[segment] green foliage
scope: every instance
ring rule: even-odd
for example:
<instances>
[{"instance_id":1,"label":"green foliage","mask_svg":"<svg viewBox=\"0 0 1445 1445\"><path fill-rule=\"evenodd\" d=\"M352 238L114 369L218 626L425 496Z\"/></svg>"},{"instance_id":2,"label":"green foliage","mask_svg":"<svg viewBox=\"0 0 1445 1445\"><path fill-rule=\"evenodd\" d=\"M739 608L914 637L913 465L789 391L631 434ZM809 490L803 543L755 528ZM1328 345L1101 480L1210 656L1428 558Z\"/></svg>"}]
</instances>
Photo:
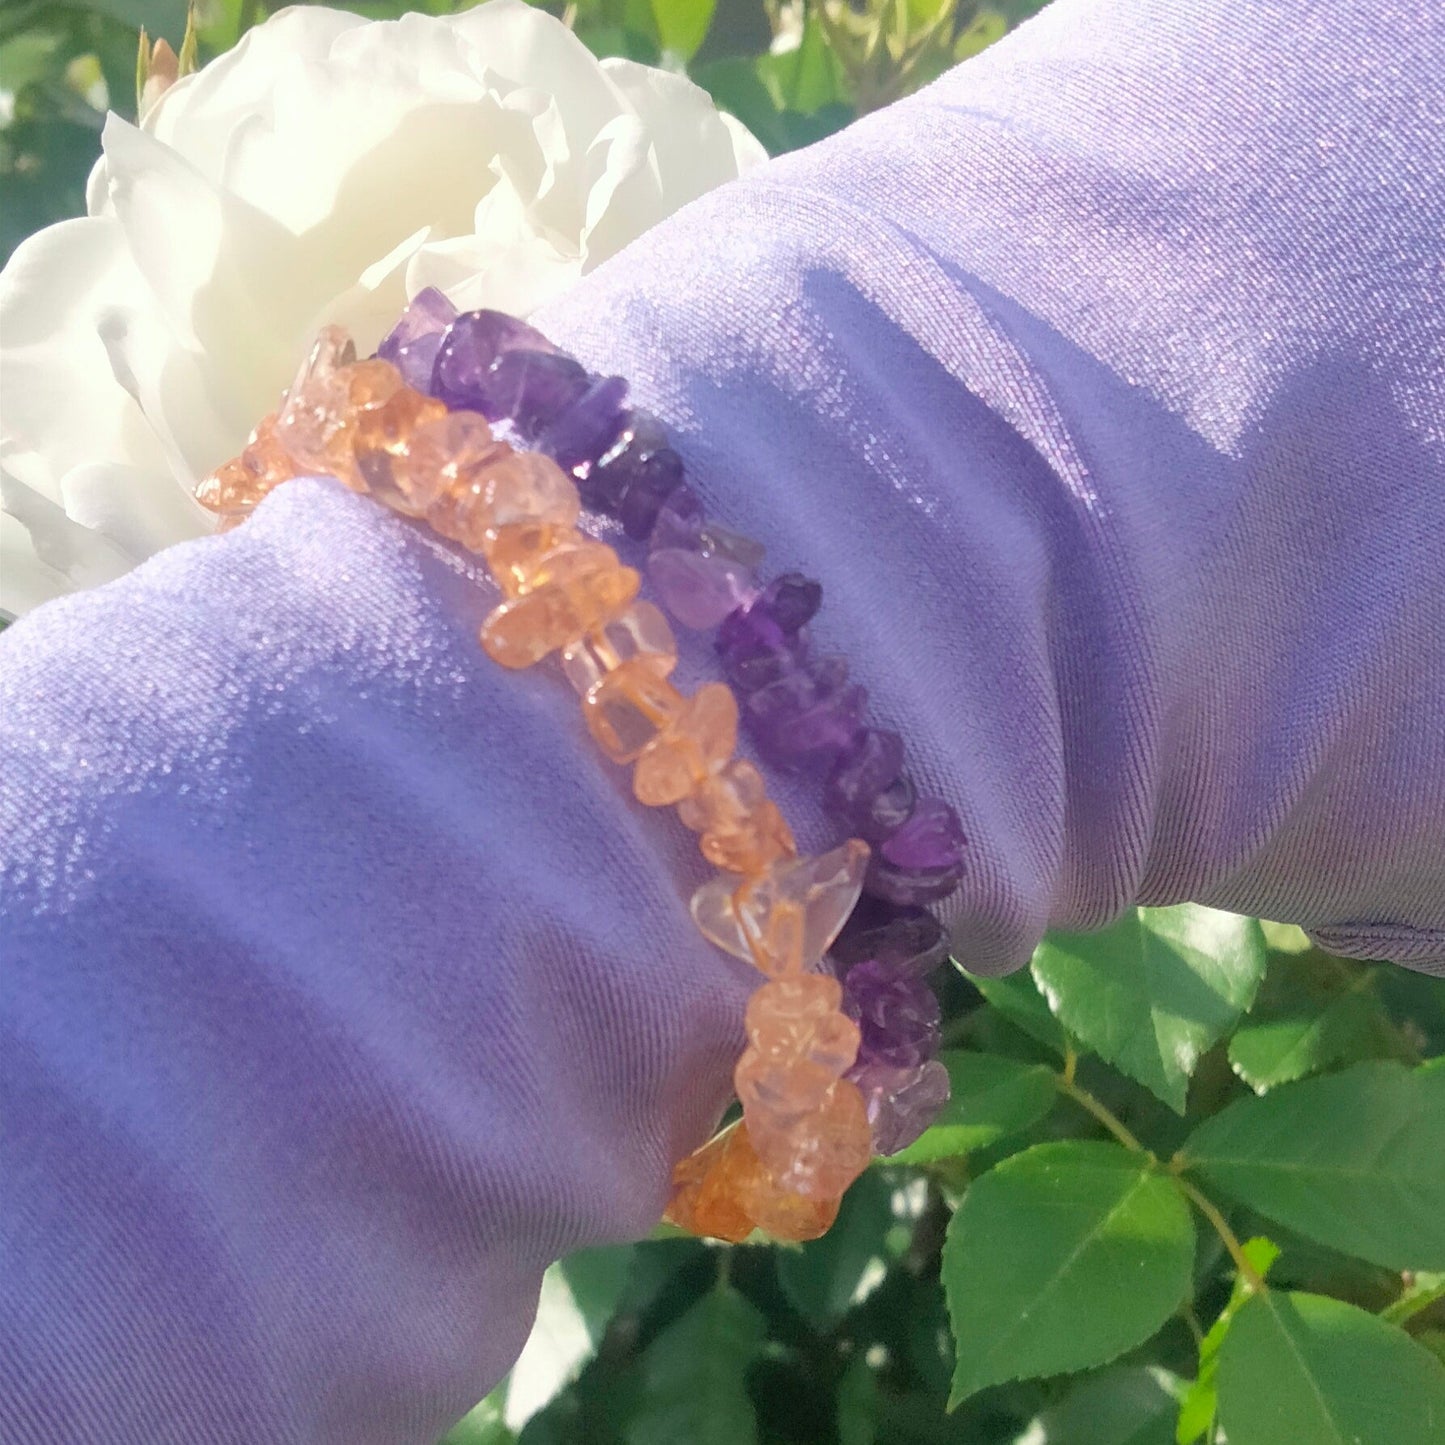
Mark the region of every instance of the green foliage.
<instances>
[{"instance_id":1,"label":"green foliage","mask_svg":"<svg viewBox=\"0 0 1445 1445\"><path fill-rule=\"evenodd\" d=\"M1407 1444L1440 1438L1445 1357L1445 983L1325 957L1294 931L1188 908L1138 912L1099 936L1047 939L1030 969L1003 979L941 978L952 1101L923 1138L858 1181L829 1236L805 1246L723 1249L681 1239L631 1249L627 1280L593 1354L559 1374L558 1396L521 1428L520 1445L629 1445L638 1440L713 1438L778 1445L1222 1445ZM1348 997L1367 1004L1368 1022L1343 1050L1299 1041L1329 1037L1319 1022ZM1271 1052L1262 1032L1286 1022L1293 1042ZM1130 1039L1117 1018L1133 1019L1143 1039Z\"/></svg>"},{"instance_id":2,"label":"green foliage","mask_svg":"<svg viewBox=\"0 0 1445 1445\"><path fill-rule=\"evenodd\" d=\"M1310 1294L1273 1291L1245 1303L1219 1352L1220 1421L1231 1445L1279 1445L1307 1440L1314 1445L1351 1445L1376 1440L1394 1445L1438 1445L1445 1422L1445 1367L1399 1328L1344 1301Z\"/></svg>"},{"instance_id":3,"label":"green foliage","mask_svg":"<svg viewBox=\"0 0 1445 1445\"><path fill-rule=\"evenodd\" d=\"M1201 1055L1230 1030L1252 1001L1264 969L1265 948L1258 922L1190 904L1170 908L1129 910L1115 926L1094 934L1056 934L1036 952L1031 971L1066 1030L1143 1085L1182 1114L1189 1080Z\"/></svg>"},{"instance_id":4,"label":"green foliage","mask_svg":"<svg viewBox=\"0 0 1445 1445\"><path fill-rule=\"evenodd\" d=\"M1005 1160L970 1186L950 1225L942 1259L942 1277L958 1355L950 1403L956 1404L986 1386L1022 1377L1057 1374L1106 1363L1152 1336L1188 1295L1195 1234L1184 1196L1145 1157L1112 1143L1068 1141L1038 1145Z\"/></svg>"},{"instance_id":5,"label":"green foliage","mask_svg":"<svg viewBox=\"0 0 1445 1445\"><path fill-rule=\"evenodd\" d=\"M1203 1123L1186 1144L1182 1157L1211 1185L1292 1230L1331 1247L1391 1269L1445 1269L1445 1067L1406 1068L1393 1062L1374 1061L1237 1102Z\"/></svg>"}]
</instances>

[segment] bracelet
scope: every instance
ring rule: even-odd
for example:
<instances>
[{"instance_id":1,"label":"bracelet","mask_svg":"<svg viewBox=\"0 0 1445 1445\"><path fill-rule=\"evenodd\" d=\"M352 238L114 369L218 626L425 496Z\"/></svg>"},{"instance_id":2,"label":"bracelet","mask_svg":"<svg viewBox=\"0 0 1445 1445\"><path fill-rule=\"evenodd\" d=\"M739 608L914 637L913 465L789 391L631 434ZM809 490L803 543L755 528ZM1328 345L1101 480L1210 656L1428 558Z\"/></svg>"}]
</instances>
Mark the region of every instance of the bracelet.
<instances>
[{"instance_id":1,"label":"bracelet","mask_svg":"<svg viewBox=\"0 0 1445 1445\"><path fill-rule=\"evenodd\" d=\"M877 1154L893 1154L921 1134L948 1098L948 1074L935 1060L941 1017L925 977L947 957L946 931L923 906L952 894L962 878L965 840L954 810L941 798L919 797L904 768L904 746L897 732L864 726L865 689L849 683L847 661L839 656L810 657L806 627L822 604L821 585L794 572L759 587L754 571L765 553L760 543L709 522L702 501L687 483L683 462L654 416L625 406L627 386L621 377L595 377L528 324L495 310L459 314L442 293L432 288L419 293L378 349L413 386L452 407L480 412L522 444L552 457L576 480L586 510L619 521L626 536L647 546L647 576L673 620L691 630L712 630L724 673L742 699L741 720L765 761L822 776L827 810L873 848L861 901L833 949L830 964L844 983L844 1010L860 1024L862 1039L857 1060L847 1075L863 1092Z\"/></svg>"},{"instance_id":2,"label":"bracelet","mask_svg":"<svg viewBox=\"0 0 1445 1445\"><path fill-rule=\"evenodd\" d=\"M744 1119L676 1166L667 1217L692 1231L738 1241L758 1227L777 1238L815 1238L833 1221L841 1194L871 1158L915 1138L947 1097L947 1075L935 1060L939 1009L920 977L943 957L942 929L913 899L936 889L958 860L938 865L938 811L914 805L896 735L861 728L861 688L837 705L847 666L838 658L807 665L804 629L822 594L817 584L786 577L760 591L748 581L763 549L706 522L676 456L649 417L621 409L627 386L618 378L592 378L523 323L490 311L459 317L438 292L422 292L373 360L361 361L339 328L324 330L277 411L259 422L242 454L200 482L196 496L227 528L244 519L267 492L292 476L326 472L482 556L504 599L482 624L482 646L497 663L521 669L557 652L594 740L614 762L633 765L633 794L647 806L674 806L720 875L695 891L690 911L702 935L768 976L746 1008L747 1046L734 1074ZM798 858L792 834L754 765L735 755L740 707L730 687L709 682L687 697L668 682L678 654L667 618L638 595L640 576L609 546L577 530L584 499L596 509L601 494L628 533L652 536L651 578L684 626L726 625L717 645L754 721L799 716L756 698L788 683L807 721L782 729L784 761L846 753L829 784L830 803L877 835L880 818L902 815L881 843L903 842L871 868L869 842L855 836L820 857ZM887 904L854 910L866 877ZM810 971L836 941L831 963L846 979Z\"/></svg>"}]
</instances>

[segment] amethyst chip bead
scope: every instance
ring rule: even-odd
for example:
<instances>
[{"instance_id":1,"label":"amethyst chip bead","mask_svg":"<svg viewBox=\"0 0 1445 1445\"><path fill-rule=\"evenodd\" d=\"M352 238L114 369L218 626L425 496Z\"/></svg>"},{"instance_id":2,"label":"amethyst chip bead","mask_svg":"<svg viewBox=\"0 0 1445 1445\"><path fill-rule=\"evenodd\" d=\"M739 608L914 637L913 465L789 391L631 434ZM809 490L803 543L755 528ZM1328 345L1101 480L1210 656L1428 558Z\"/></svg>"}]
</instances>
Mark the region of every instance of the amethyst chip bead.
<instances>
[{"instance_id":1,"label":"amethyst chip bead","mask_svg":"<svg viewBox=\"0 0 1445 1445\"><path fill-rule=\"evenodd\" d=\"M935 1059L914 1067L903 1068L880 1064L857 1065L846 1076L861 1092L870 1125L873 1149L878 1156L894 1155L915 1141L934 1120L950 1096L950 1081L946 1068Z\"/></svg>"},{"instance_id":2,"label":"amethyst chip bead","mask_svg":"<svg viewBox=\"0 0 1445 1445\"><path fill-rule=\"evenodd\" d=\"M393 329L378 347L377 356L397 366L405 383L417 391L430 392L435 362L446 329L458 316L457 309L439 289L428 286L414 297Z\"/></svg>"},{"instance_id":3,"label":"amethyst chip bead","mask_svg":"<svg viewBox=\"0 0 1445 1445\"><path fill-rule=\"evenodd\" d=\"M830 950L830 959L840 975L864 961L873 961L896 975L924 978L948 959L948 934L938 919L924 908L916 906L898 907L864 896Z\"/></svg>"},{"instance_id":4,"label":"amethyst chip bead","mask_svg":"<svg viewBox=\"0 0 1445 1445\"><path fill-rule=\"evenodd\" d=\"M850 969L843 981L843 1010L858 1024L861 1036L855 1068L876 1063L898 1068L916 1068L936 1055L940 1040L941 1018L938 1000L922 978L895 973L877 960L866 960Z\"/></svg>"},{"instance_id":5,"label":"amethyst chip bead","mask_svg":"<svg viewBox=\"0 0 1445 1445\"><path fill-rule=\"evenodd\" d=\"M864 886L867 893L897 904L919 905L938 901L952 893L962 879L966 841L955 811L939 798L927 797L920 799L905 823L874 848Z\"/></svg>"}]
</instances>

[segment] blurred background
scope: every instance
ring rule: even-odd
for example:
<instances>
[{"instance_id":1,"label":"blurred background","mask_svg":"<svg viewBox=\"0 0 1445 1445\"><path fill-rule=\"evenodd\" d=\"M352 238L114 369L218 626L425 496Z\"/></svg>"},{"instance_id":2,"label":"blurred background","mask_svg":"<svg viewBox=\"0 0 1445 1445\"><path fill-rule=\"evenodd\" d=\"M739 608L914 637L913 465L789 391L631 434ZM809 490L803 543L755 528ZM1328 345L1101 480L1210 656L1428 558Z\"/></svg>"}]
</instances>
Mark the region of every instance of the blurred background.
<instances>
[{"instance_id":1,"label":"blurred background","mask_svg":"<svg viewBox=\"0 0 1445 1445\"><path fill-rule=\"evenodd\" d=\"M1045 4L1045 0L861 0L807 4L799 0L554 0L539 7L565 19L592 51L685 71L746 124L774 154L806 144L941 74L950 64L978 51ZM168 45L185 66L202 63L235 44L243 32L283 6L258 0L155 0L0 0L0 262L27 234L53 221L84 212L84 181L99 151L99 130L107 110L137 118L139 34ZM335 6L374 18L390 18L409 11L440 15L469 7L469 0L380 1Z\"/></svg>"}]
</instances>

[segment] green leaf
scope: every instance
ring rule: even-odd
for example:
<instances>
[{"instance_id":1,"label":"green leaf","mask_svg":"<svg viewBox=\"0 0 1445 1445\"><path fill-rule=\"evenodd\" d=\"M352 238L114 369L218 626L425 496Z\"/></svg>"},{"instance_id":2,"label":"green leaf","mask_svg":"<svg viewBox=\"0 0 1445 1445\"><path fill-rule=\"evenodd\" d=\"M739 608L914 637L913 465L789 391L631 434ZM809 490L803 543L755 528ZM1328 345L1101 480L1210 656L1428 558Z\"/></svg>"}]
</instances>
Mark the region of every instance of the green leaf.
<instances>
[{"instance_id":1,"label":"green leaf","mask_svg":"<svg viewBox=\"0 0 1445 1445\"><path fill-rule=\"evenodd\" d=\"M1217 1413L1217 1374L1219 1350L1235 1315L1250 1295L1248 1283L1237 1276L1230 1298L1201 1343L1198 1375L1189 1387L1180 1407L1175 1436L1178 1445L1189 1445L1212 1427ZM1279 1246L1265 1237L1255 1237L1241 1245L1242 1252L1262 1280L1280 1255Z\"/></svg>"},{"instance_id":2,"label":"green leaf","mask_svg":"<svg viewBox=\"0 0 1445 1445\"><path fill-rule=\"evenodd\" d=\"M1048 1004L1027 969L1001 977L976 976L956 965L989 1004L1018 1028L1062 1057L1066 1051L1067 1041L1063 1028L1051 1012Z\"/></svg>"},{"instance_id":3,"label":"green leaf","mask_svg":"<svg viewBox=\"0 0 1445 1445\"><path fill-rule=\"evenodd\" d=\"M1445 1068L1425 1066L1411 1070L1392 1062L1370 1061L1341 1072L1282 1086L1262 1097L1242 1099L1207 1120L1192 1134L1181 1152L1183 1162L1221 1190L1285 1226L1333 1248L1390 1269L1445 1269Z\"/></svg>"},{"instance_id":4,"label":"green leaf","mask_svg":"<svg viewBox=\"0 0 1445 1445\"><path fill-rule=\"evenodd\" d=\"M972 1183L949 1227L943 1252L942 1275L957 1350L950 1408L984 1387L1013 1379L1071 1371L1105 1363L1150 1337L1189 1293L1195 1236L1188 1207L1174 1182L1151 1168L1147 1159L1111 1143L1065 1142L1039 1145L1011 1157Z\"/></svg>"},{"instance_id":5,"label":"green leaf","mask_svg":"<svg viewBox=\"0 0 1445 1445\"><path fill-rule=\"evenodd\" d=\"M1231 1445L1439 1445L1445 1428L1445 1368L1401 1330L1350 1304L1318 1295L1272 1291L1249 1300L1237 1315L1220 1352L1218 1381L1221 1424Z\"/></svg>"},{"instance_id":6,"label":"green leaf","mask_svg":"<svg viewBox=\"0 0 1445 1445\"><path fill-rule=\"evenodd\" d=\"M1390 1323L1402 1325L1414 1316L1445 1297L1445 1273L1435 1272L1421 1272L1415 1276L1400 1298L1380 1312L1380 1317Z\"/></svg>"},{"instance_id":7,"label":"green leaf","mask_svg":"<svg viewBox=\"0 0 1445 1445\"><path fill-rule=\"evenodd\" d=\"M1354 987L1312 1009L1306 1008L1290 1016L1249 1022L1238 1028L1229 1043L1229 1060L1236 1073L1257 1092L1319 1072L1345 1059L1358 1060L1369 1045L1373 1032L1383 1016L1375 998Z\"/></svg>"},{"instance_id":8,"label":"green leaf","mask_svg":"<svg viewBox=\"0 0 1445 1445\"><path fill-rule=\"evenodd\" d=\"M144 26L153 39L165 37L178 49L186 26L187 0L86 0L81 7L107 16L137 31Z\"/></svg>"},{"instance_id":9,"label":"green leaf","mask_svg":"<svg viewBox=\"0 0 1445 1445\"><path fill-rule=\"evenodd\" d=\"M659 40L664 51L669 51L684 61L691 58L701 45L708 31L716 5L716 0L651 0L651 7Z\"/></svg>"},{"instance_id":10,"label":"green leaf","mask_svg":"<svg viewBox=\"0 0 1445 1445\"><path fill-rule=\"evenodd\" d=\"M1266 954L1258 921L1189 903L1163 909L1133 909L1109 929L1091 934L1050 934L1035 952L1031 970L1051 1008L1067 1030L1181 1114L1184 1110L1189 1080L1202 1053L1232 1028L1252 1000L1265 966Z\"/></svg>"},{"instance_id":11,"label":"green leaf","mask_svg":"<svg viewBox=\"0 0 1445 1445\"><path fill-rule=\"evenodd\" d=\"M876 1445L882 1405L879 1387L875 1374L862 1355L855 1355L839 1381L835 1399L838 1445Z\"/></svg>"},{"instance_id":12,"label":"green leaf","mask_svg":"<svg viewBox=\"0 0 1445 1445\"><path fill-rule=\"evenodd\" d=\"M885 1276L885 1236L893 1220L892 1189L878 1174L870 1173L859 1179L844 1195L837 1220L824 1236L797 1248L776 1250L776 1268L779 1285L792 1304L818 1332L826 1332L856 1304L860 1304Z\"/></svg>"},{"instance_id":13,"label":"green leaf","mask_svg":"<svg viewBox=\"0 0 1445 1445\"><path fill-rule=\"evenodd\" d=\"M829 45L815 16L810 13L806 17L800 44L790 50L762 55L755 62L757 74L780 109L808 114L834 103L846 102L850 99L845 75L840 59Z\"/></svg>"},{"instance_id":14,"label":"green leaf","mask_svg":"<svg viewBox=\"0 0 1445 1445\"><path fill-rule=\"evenodd\" d=\"M1261 927L1267 947L1271 952L1292 955L1308 953L1314 948L1304 931L1296 925L1280 923L1261 919Z\"/></svg>"},{"instance_id":15,"label":"green leaf","mask_svg":"<svg viewBox=\"0 0 1445 1445\"><path fill-rule=\"evenodd\" d=\"M944 1051L938 1056L949 1072L952 1095L933 1125L914 1143L890 1158L889 1163L919 1164L956 1156L990 1146L1003 1137L1025 1130L1048 1114L1058 1096L1054 1074L1047 1067L998 1056L962 1051Z\"/></svg>"},{"instance_id":16,"label":"green leaf","mask_svg":"<svg viewBox=\"0 0 1445 1445\"><path fill-rule=\"evenodd\" d=\"M627 1445L675 1445L683 1440L692 1445L757 1445L757 1423L754 1408L746 1389L746 1373L767 1335L765 1318L754 1306L727 1285L713 1289L657 1337L644 1354L642 1403L628 1426Z\"/></svg>"},{"instance_id":17,"label":"green leaf","mask_svg":"<svg viewBox=\"0 0 1445 1445\"><path fill-rule=\"evenodd\" d=\"M438 1445L514 1445L516 1437L504 1423L503 1406L505 1387L501 1386L470 1411L442 1438Z\"/></svg>"},{"instance_id":18,"label":"green leaf","mask_svg":"<svg viewBox=\"0 0 1445 1445\"><path fill-rule=\"evenodd\" d=\"M507 1426L516 1431L552 1400L592 1359L628 1284L635 1249L631 1246L583 1250L550 1267L544 1276L535 1322L526 1344L507 1378L504 1415Z\"/></svg>"},{"instance_id":19,"label":"green leaf","mask_svg":"<svg viewBox=\"0 0 1445 1445\"><path fill-rule=\"evenodd\" d=\"M1176 1378L1163 1369L1147 1367L1116 1367L1087 1378L1071 1390L1060 1403L1039 1414L1020 1438L1030 1445L1173 1445L1180 1385Z\"/></svg>"}]
</instances>

